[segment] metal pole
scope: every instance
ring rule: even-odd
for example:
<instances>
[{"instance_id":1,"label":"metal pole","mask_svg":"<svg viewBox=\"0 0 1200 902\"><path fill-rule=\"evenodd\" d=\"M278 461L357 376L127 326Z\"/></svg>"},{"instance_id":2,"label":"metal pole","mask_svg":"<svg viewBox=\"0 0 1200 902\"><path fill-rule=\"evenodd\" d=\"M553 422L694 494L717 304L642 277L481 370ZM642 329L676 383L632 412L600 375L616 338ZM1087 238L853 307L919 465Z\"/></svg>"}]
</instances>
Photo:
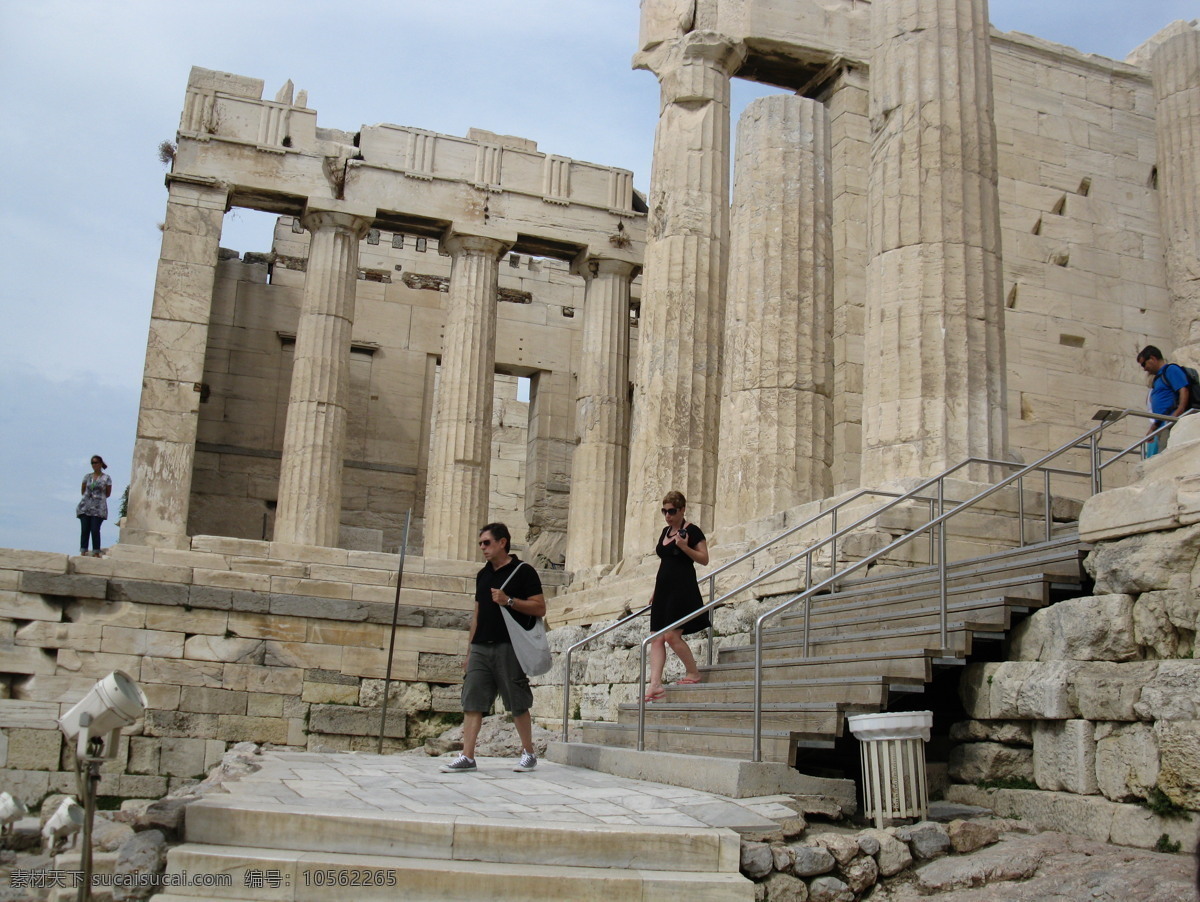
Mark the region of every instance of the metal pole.
<instances>
[{"instance_id":1,"label":"metal pole","mask_svg":"<svg viewBox=\"0 0 1200 902\"><path fill-rule=\"evenodd\" d=\"M379 732L377 744L377 754L382 754L383 739L385 731L394 654L395 639L396 635L401 588L410 528L412 511L410 507L406 514L405 528L400 553L390 637Z\"/></svg>"},{"instance_id":2,"label":"metal pole","mask_svg":"<svg viewBox=\"0 0 1200 902\"><path fill-rule=\"evenodd\" d=\"M569 718L570 680L570 666L573 647L569 647L566 652L564 658L563 712L562 727L562 742L567 742Z\"/></svg>"},{"instance_id":3,"label":"metal pole","mask_svg":"<svg viewBox=\"0 0 1200 902\"><path fill-rule=\"evenodd\" d=\"M1044 489L1043 487L1044 501L1045 541L1050 542L1052 538L1052 507L1051 484L1051 474L1049 469L1044 470Z\"/></svg>"},{"instance_id":4,"label":"metal pole","mask_svg":"<svg viewBox=\"0 0 1200 902\"><path fill-rule=\"evenodd\" d=\"M939 577L940 607L939 626L940 645L944 652L948 644L947 631L947 573L946 530L945 521L942 521L936 526L938 537ZM944 481L938 480L938 501L939 518L945 514Z\"/></svg>"}]
</instances>

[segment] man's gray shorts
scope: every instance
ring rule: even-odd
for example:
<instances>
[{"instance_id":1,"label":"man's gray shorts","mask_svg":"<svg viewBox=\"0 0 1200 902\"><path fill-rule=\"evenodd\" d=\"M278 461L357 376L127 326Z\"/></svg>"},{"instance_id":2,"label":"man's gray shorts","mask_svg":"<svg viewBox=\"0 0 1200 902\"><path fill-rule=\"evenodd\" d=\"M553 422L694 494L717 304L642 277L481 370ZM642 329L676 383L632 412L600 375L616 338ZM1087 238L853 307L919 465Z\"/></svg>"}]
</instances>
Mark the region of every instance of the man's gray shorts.
<instances>
[{"instance_id":1,"label":"man's gray shorts","mask_svg":"<svg viewBox=\"0 0 1200 902\"><path fill-rule=\"evenodd\" d=\"M500 643L492 645L472 644L461 694L463 712L490 712L498 692L510 714L519 715L529 710L533 702L533 695L527 677L521 668L511 644Z\"/></svg>"}]
</instances>

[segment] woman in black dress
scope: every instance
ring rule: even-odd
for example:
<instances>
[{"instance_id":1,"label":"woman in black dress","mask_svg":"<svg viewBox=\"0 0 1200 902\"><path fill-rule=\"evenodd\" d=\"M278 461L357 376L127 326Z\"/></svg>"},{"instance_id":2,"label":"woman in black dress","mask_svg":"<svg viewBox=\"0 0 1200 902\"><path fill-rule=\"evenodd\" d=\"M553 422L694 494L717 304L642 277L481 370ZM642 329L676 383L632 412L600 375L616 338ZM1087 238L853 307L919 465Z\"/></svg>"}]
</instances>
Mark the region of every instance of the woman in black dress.
<instances>
[{"instance_id":1,"label":"woman in black dress","mask_svg":"<svg viewBox=\"0 0 1200 902\"><path fill-rule=\"evenodd\" d=\"M686 498L680 493L672 490L664 497L662 511L666 524L656 544L660 565L651 602L651 631L656 632L703 606L694 564L706 565L709 560L706 539L699 527L686 521ZM700 631L710 626L709 614L705 613L681 626L655 638L650 645L650 681L645 701L654 701L665 697L662 676L666 660L666 645L670 646L685 667L685 675L678 684L700 683L700 676L693 654L682 636Z\"/></svg>"}]
</instances>

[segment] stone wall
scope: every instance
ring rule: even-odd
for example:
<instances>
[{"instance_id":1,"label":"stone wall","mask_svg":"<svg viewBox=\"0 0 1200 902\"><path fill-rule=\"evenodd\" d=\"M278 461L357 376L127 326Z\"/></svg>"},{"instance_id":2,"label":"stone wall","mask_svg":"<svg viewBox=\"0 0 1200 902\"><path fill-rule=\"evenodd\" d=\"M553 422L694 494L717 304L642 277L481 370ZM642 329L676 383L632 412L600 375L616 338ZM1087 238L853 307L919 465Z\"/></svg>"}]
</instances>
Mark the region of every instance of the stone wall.
<instances>
[{"instance_id":1,"label":"stone wall","mask_svg":"<svg viewBox=\"0 0 1200 902\"><path fill-rule=\"evenodd\" d=\"M1200 660L1196 656L1196 638L1200 625L1200 508L1197 491L1200 468L1200 416L1176 425L1169 450L1141 464L1140 478L1135 484L1098 495L1085 503L1080 522L1081 537L1096 544L1086 563L1095 580L1095 594L1040 610L1013 631L1006 662L969 664L960 691L970 721L957 725L952 736L961 742L950 757L950 777L961 784L992 783L1088 797L1057 808L1060 819L1068 809L1119 843L1121 817L1131 824L1147 813L1126 803L1177 810L1184 816L1171 831L1189 834L1186 814L1200 812ZM1010 792L1005 802L1011 814L1025 804L1045 820L1055 806L1022 792ZM973 789L956 786L957 798L969 800Z\"/></svg>"},{"instance_id":2,"label":"stone wall","mask_svg":"<svg viewBox=\"0 0 1200 902\"><path fill-rule=\"evenodd\" d=\"M118 545L102 559L0 549L0 787L31 803L49 792L74 790L72 757L57 727L56 719L112 670L122 669L143 688L149 703L145 717L123 733L116 759L102 768L101 794L155 798L212 768L230 745L242 741L304 749L375 750L395 597L397 556L335 549L303 548L228 538L196 537L189 552ZM406 749L442 732L460 713L459 684L476 564L425 561L411 556L405 561L384 750ZM548 596L555 593L557 574L544 573Z\"/></svg>"}]
</instances>

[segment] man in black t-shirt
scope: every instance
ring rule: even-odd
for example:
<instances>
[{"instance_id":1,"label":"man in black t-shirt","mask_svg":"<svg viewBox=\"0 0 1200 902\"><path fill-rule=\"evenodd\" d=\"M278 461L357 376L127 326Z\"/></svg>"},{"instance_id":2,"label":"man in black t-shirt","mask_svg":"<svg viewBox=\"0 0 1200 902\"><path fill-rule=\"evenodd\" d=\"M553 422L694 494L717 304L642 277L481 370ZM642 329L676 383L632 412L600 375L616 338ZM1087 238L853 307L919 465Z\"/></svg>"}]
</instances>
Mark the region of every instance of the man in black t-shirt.
<instances>
[{"instance_id":1,"label":"man in black t-shirt","mask_svg":"<svg viewBox=\"0 0 1200 902\"><path fill-rule=\"evenodd\" d=\"M517 660L500 607L505 606L520 625L528 629L533 626L535 618L545 616L546 608L541 582L536 570L509 553L511 537L505 523L491 523L479 530L479 547L486 563L476 576L475 609L470 624L468 649L461 697L464 717L463 753L440 769L448 773L476 770L475 747L484 714L491 709L497 694L502 697L523 745L523 752L514 770L531 771L538 765L532 739L531 707L533 698L528 679Z\"/></svg>"}]
</instances>

